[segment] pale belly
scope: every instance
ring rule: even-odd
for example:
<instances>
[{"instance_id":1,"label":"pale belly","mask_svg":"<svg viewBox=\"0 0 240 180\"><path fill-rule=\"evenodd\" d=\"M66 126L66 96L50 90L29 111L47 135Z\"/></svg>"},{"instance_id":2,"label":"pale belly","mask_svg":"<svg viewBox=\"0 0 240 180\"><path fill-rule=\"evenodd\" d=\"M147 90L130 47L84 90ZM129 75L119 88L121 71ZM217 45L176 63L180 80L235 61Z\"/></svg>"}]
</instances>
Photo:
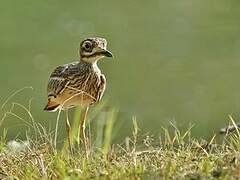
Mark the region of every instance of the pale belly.
<instances>
[{"instance_id":1,"label":"pale belly","mask_svg":"<svg viewBox=\"0 0 240 180\"><path fill-rule=\"evenodd\" d=\"M70 94L66 92L63 93L54 100L58 103L62 105L61 106L63 110L71 108L78 106L83 107L87 107L94 104L96 102L96 98L92 95L88 94L84 92L80 92L75 94Z\"/></svg>"}]
</instances>

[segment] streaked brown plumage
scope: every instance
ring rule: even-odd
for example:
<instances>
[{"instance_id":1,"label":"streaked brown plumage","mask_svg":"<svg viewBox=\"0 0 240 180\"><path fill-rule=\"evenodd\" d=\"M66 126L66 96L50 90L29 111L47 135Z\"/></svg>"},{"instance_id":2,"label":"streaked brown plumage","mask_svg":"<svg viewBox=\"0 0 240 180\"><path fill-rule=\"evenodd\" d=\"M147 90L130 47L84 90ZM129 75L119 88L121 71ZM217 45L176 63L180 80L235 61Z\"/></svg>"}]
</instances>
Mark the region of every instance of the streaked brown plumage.
<instances>
[{"instance_id":1,"label":"streaked brown plumage","mask_svg":"<svg viewBox=\"0 0 240 180\"><path fill-rule=\"evenodd\" d=\"M101 72L97 65L98 60L104 57L112 57L111 52L106 49L107 43L105 39L101 38L86 38L80 45L80 61L67 64L59 66L54 70L50 77L47 88L48 98L48 102L44 110L48 111L65 110L77 106L81 106L83 110L82 116L80 124L82 131L84 131L84 125L85 119L87 112L89 106L92 105L100 100L105 90L106 82L105 76ZM70 126L67 118L66 123L68 134L70 136ZM69 136L69 146L71 144ZM83 134L83 138L85 138L85 134Z\"/></svg>"},{"instance_id":2,"label":"streaked brown plumage","mask_svg":"<svg viewBox=\"0 0 240 180\"><path fill-rule=\"evenodd\" d=\"M50 105L45 108L51 110L55 110L59 108L63 109L63 110L71 108L76 106L87 107L91 105L100 100L104 92L106 83L105 77L97 66L97 64L87 63L89 62L79 61L81 62L72 63L60 66L51 74L47 89L48 93L49 103Z\"/></svg>"}]
</instances>

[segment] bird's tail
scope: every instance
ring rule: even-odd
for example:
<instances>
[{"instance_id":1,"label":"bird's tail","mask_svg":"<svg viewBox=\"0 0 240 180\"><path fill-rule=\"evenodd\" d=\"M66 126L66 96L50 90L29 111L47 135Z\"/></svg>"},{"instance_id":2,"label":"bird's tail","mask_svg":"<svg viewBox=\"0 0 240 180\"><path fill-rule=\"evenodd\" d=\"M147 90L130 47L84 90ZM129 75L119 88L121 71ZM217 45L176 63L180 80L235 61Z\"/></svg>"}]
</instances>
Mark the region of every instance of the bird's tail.
<instances>
[{"instance_id":1,"label":"bird's tail","mask_svg":"<svg viewBox=\"0 0 240 180\"><path fill-rule=\"evenodd\" d=\"M49 100L47 104L44 109L44 111L49 111L53 112L57 111L60 106L61 105L53 101Z\"/></svg>"}]
</instances>

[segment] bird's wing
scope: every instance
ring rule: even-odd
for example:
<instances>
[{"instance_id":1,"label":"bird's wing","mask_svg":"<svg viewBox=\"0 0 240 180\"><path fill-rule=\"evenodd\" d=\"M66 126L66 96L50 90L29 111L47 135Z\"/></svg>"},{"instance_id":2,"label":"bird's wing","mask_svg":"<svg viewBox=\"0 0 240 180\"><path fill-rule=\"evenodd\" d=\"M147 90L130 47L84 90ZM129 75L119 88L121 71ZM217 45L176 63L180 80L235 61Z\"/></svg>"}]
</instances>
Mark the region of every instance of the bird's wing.
<instances>
[{"instance_id":1,"label":"bird's wing","mask_svg":"<svg viewBox=\"0 0 240 180\"><path fill-rule=\"evenodd\" d=\"M98 103L101 99L104 93L106 86L106 79L104 74L101 74L100 78L100 82L98 88L98 92L97 101Z\"/></svg>"},{"instance_id":2,"label":"bird's wing","mask_svg":"<svg viewBox=\"0 0 240 180\"><path fill-rule=\"evenodd\" d=\"M56 97L58 95L62 92L63 92L66 87L70 82L71 79L73 75L79 72L79 67L77 62L75 62L73 63L67 64L60 66L57 67L52 73L49 80L47 88L48 96L48 97L52 96Z\"/></svg>"}]
</instances>

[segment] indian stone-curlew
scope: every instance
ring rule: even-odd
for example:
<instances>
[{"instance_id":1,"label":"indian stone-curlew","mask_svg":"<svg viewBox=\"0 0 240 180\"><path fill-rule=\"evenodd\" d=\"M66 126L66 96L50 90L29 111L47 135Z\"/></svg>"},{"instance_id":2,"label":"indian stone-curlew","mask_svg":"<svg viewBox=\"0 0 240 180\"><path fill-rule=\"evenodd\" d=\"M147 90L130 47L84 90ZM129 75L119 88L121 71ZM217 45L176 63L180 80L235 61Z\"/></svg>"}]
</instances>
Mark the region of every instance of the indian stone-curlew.
<instances>
[{"instance_id":1,"label":"indian stone-curlew","mask_svg":"<svg viewBox=\"0 0 240 180\"><path fill-rule=\"evenodd\" d=\"M85 126L85 122L88 110L90 106L100 101L102 97L105 90L106 82L105 76L101 72L97 65L98 60L104 57L113 57L112 53L106 49L107 45L107 41L103 38L94 37L96 38L88 38L84 40L80 44L80 61L75 62L59 66L53 71L50 77L47 88L48 102L44 110L49 111L55 111L59 109L65 111L65 123L68 137L68 141L70 150L72 150L71 133L71 127L68 118L68 109L77 106L81 106L82 111L81 114L79 126L79 139L81 135L85 148L86 148Z\"/></svg>"}]
</instances>

